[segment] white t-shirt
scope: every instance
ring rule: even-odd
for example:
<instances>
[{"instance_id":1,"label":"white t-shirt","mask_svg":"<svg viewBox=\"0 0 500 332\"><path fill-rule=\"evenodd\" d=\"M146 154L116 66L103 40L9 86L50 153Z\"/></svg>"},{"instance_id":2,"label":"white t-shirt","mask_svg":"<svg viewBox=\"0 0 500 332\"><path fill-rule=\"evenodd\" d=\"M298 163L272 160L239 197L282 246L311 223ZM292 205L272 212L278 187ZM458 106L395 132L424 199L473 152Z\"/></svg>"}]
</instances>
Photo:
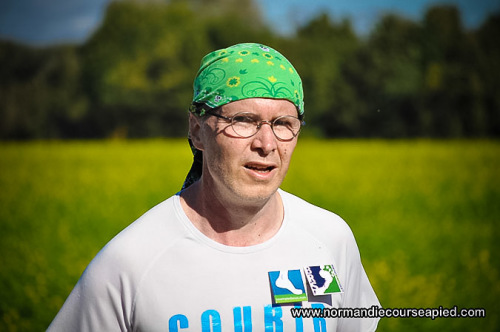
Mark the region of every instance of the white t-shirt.
<instances>
[{"instance_id":1,"label":"white t-shirt","mask_svg":"<svg viewBox=\"0 0 500 332\"><path fill-rule=\"evenodd\" d=\"M379 320L375 318L294 318L291 311L297 308L367 308L380 305L361 264L358 248L350 227L338 216L279 189L284 205L285 217L281 228L273 238L261 244L245 247L233 247L220 244L203 235L189 220L184 212L178 195L173 196L150 210L110 241L91 262L49 328L49 331L229 331L235 332L286 331L351 331L355 332L374 331ZM325 295L314 295L314 291L321 293L327 288L331 290Z\"/></svg>"}]
</instances>

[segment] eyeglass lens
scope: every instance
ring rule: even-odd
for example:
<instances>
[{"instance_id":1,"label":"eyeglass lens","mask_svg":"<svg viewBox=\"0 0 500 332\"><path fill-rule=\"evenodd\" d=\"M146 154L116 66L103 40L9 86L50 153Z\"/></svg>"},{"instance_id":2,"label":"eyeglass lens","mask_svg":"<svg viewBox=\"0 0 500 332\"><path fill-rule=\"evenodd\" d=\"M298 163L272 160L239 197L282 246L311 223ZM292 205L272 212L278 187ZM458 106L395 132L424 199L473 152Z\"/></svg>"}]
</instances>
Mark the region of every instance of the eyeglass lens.
<instances>
[{"instance_id":1,"label":"eyeglass lens","mask_svg":"<svg viewBox=\"0 0 500 332\"><path fill-rule=\"evenodd\" d=\"M296 136L300 130L301 122L299 119L292 116L282 116L275 119L270 123L267 121L262 121L257 115L250 113L237 113L232 118L231 124L236 134L242 137L250 137L256 134L257 132L264 123L270 124L274 133L278 139L285 140L291 140Z\"/></svg>"}]
</instances>

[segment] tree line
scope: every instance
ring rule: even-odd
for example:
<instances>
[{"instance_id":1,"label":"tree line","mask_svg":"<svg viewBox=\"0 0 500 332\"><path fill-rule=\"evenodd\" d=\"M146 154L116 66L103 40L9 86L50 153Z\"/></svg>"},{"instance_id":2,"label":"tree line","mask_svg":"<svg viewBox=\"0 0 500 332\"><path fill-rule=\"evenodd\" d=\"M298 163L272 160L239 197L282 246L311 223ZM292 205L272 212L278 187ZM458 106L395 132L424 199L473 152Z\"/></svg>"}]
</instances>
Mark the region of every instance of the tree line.
<instances>
[{"instance_id":1,"label":"tree line","mask_svg":"<svg viewBox=\"0 0 500 332\"><path fill-rule=\"evenodd\" d=\"M380 18L368 36L357 36L348 18L336 22L323 12L297 28L293 34L285 36L278 34L265 24L258 7L250 0L202 0L138 1L111 1L101 26L82 45L65 45L37 48L5 40L0 42L0 139L139 137L185 136L187 129L187 111L192 95L192 83L202 56L211 51L241 42L260 42L276 48L290 59L302 77L305 91L306 123L304 134L325 137L379 137L386 138L419 137L444 138L500 137L500 45L496 39L500 32L500 14L492 14L477 29L464 29L459 10L453 6L437 6L430 8L418 22L391 13Z\"/></svg>"}]
</instances>

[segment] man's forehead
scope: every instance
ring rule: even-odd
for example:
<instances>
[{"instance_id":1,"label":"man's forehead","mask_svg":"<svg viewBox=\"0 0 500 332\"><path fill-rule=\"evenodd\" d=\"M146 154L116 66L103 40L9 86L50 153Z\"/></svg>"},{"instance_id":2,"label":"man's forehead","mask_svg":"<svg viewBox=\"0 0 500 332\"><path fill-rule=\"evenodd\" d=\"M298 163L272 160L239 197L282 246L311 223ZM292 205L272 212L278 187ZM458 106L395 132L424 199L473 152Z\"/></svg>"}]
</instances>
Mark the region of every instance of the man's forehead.
<instances>
[{"instance_id":1,"label":"man's forehead","mask_svg":"<svg viewBox=\"0 0 500 332\"><path fill-rule=\"evenodd\" d=\"M248 98L229 103L221 106L221 112L225 113L248 112L258 114L279 113L279 115L289 115L298 116L299 112L297 108L293 103L288 100L284 99L260 98Z\"/></svg>"}]
</instances>

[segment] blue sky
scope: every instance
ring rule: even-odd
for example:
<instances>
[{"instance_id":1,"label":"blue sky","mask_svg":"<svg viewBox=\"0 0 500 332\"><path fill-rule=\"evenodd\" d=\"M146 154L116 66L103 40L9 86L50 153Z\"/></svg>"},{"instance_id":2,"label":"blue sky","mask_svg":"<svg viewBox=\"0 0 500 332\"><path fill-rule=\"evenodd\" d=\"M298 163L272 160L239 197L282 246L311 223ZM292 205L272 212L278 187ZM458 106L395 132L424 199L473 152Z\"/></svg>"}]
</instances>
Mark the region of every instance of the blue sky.
<instances>
[{"instance_id":1,"label":"blue sky","mask_svg":"<svg viewBox=\"0 0 500 332\"><path fill-rule=\"evenodd\" d=\"M396 13L418 21L430 6L443 3L454 4L461 10L462 20L467 27L476 28L491 12L500 12L500 0L256 0L259 4L266 19L278 32L288 33L322 11L326 11L335 21L346 17L350 18L357 32L364 34L369 32L374 23L384 14L390 12ZM44 45L65 42L82 42L100 25L108 0L0 0L0 38L13 39L22 42L35 45Z\"/></svg>"}]
</instances>

